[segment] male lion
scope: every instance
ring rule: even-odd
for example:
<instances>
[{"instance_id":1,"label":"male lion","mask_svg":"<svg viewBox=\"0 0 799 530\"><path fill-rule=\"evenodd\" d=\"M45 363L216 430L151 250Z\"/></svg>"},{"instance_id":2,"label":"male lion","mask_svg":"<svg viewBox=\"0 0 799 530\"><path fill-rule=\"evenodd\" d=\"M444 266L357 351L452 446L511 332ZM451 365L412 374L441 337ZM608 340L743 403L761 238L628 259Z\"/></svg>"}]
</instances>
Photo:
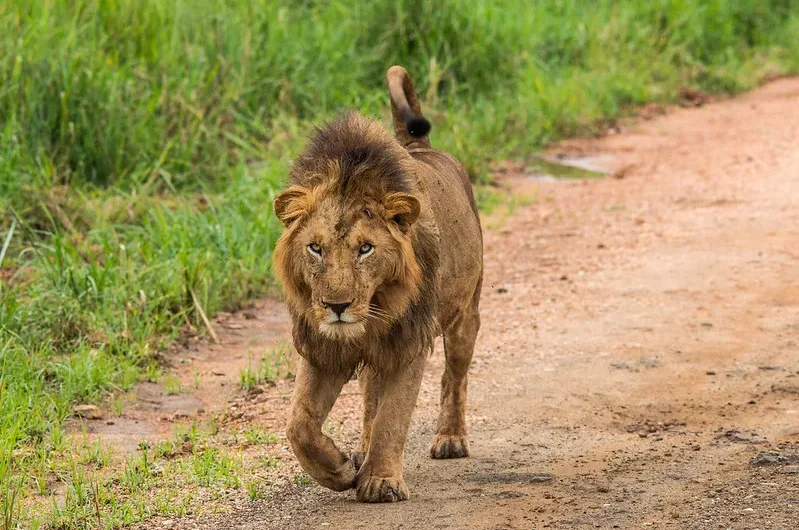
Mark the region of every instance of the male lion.
<instances>
[{"instance_id":1,"label":"male lion","mask_svg":"<svg viewBox=\"0 0 799 530\"><path fill-rule=\"evenodd\" d=\"M287 435L301 466L322 485L338 492L355 487L360 502L390 502L407 499L409 492L403 478L403 453L409 424L419 391L427 355L436 336L443 333L447 366L442 381L440 418L430 451L432 458L461 458L469 455L465 421L467 375L480 322L478 309L482 279L482 236L477 210L466 171L451 155L432 149L428 139L429 123L423 116L407 70L395 65L386 72L396 135L392 137L381 125L351 111L318 129L290 171L290 186L277 197L273 208L286 228L275 249L274 259L293 321L293 340L301 358ZM359 449L349 458L320 430L342 388L357 369L363 397L363 429Z\"/></svg>"}]
</instances>

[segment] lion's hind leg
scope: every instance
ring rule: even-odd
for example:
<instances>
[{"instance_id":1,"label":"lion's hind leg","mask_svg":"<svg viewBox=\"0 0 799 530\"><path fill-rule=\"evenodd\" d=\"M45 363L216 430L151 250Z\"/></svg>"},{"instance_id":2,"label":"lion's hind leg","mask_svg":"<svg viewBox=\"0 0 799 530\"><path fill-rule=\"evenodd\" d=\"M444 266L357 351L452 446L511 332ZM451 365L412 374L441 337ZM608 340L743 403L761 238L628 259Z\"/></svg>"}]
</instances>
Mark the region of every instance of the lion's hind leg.
<instances>
[{"instance_id":1,"label":"lion's hind leg","mask_svg":"<svg viewBox=\"0 0 799 530\"><path fill-rule=\"evenodd\" d=\"M479 304L479 287L472 302L464 312L444 333L444 342L446 361L445 371L442 377L440 412L437 431L430 448L431 457L435 459L462 458L469 455L469 449L465 417L467 396L468 370L472 359L476 338L480 327Z\"/></svg>"}]
</instances>

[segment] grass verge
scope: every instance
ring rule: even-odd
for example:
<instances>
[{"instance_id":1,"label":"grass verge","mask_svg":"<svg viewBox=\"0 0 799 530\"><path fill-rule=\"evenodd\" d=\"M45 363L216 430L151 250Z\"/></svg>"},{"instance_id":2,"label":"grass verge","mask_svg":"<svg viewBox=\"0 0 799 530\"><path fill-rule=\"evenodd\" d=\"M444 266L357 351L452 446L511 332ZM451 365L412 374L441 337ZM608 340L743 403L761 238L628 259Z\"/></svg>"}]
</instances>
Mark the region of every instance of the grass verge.
<instances>
[{"instance_id":1,"label":"grass verge","mask_svg":"<svg viewBox=\"0 0 799 530\"><path fill-rule=\"evenodd\" d=\"M231 429L223 435L216 431L215 422L193 423L177 427L173 438L153 444L141 443L137 451L122 460L111 456L111 450L97 442L82 441L62 451L56 467L51 473L59 477L58 493L51 499L42 495L35 496L26 506L28 513L19 522L21 527L33 529L59 529L82 530L125 527L153 516L163 517L206 516L223 511L234 505L262 499L275 484L295 482L298 473L286 475L286 470L278 471L284 457L280 438L267 429L251 426L244 430Z\"/></svg>"}]
</instances>

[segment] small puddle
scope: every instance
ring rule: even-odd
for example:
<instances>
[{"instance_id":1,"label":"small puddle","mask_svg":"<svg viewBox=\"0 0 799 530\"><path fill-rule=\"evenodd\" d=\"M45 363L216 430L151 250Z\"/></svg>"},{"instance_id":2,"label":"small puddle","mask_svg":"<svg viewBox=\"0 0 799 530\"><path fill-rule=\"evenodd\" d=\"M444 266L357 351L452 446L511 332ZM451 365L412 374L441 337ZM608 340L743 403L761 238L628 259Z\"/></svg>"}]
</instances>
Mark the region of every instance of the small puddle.
<instances>
[{"instance_id":1,"label":"small puddle","mask_svg":"<svg viewBox=\"0 0 799 530\"><path fill-rule=\"evenodd\" d=\"M613 157L609 155L597 155L599 156L573 157L558 157L554 158L537 156L531 165L524 170L529 178L538 181L553 181L602 178L613 173Z\"/></svg>"}]
</instances>

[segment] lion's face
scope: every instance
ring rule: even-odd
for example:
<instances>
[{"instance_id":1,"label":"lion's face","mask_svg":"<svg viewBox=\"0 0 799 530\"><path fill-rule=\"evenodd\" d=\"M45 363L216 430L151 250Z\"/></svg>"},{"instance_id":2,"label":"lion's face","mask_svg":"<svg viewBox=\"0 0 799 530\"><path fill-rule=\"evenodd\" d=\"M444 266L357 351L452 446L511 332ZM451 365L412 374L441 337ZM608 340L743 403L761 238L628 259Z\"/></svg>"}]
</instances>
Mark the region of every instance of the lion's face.
<instances>
[{"instance_id":1,"label":"lion's face","mask_svg":"<svg viewBox=\"0 0 799 530\"><path fill-rule=\"evenodd\" d=\"M312 328L329 338L343 341L357 339L371 330L378 332L386 329L403 314L411 300L418 294L420 270L415 258L409 232L419 213L419 202L411 195L396 193L380 198L343 199L324 190L292 186L275 200L275 211L287 228L277 245L275 253L276 270L283 284L287 300L296 317L304 318Z\"/></svg>"}]
</instances>

